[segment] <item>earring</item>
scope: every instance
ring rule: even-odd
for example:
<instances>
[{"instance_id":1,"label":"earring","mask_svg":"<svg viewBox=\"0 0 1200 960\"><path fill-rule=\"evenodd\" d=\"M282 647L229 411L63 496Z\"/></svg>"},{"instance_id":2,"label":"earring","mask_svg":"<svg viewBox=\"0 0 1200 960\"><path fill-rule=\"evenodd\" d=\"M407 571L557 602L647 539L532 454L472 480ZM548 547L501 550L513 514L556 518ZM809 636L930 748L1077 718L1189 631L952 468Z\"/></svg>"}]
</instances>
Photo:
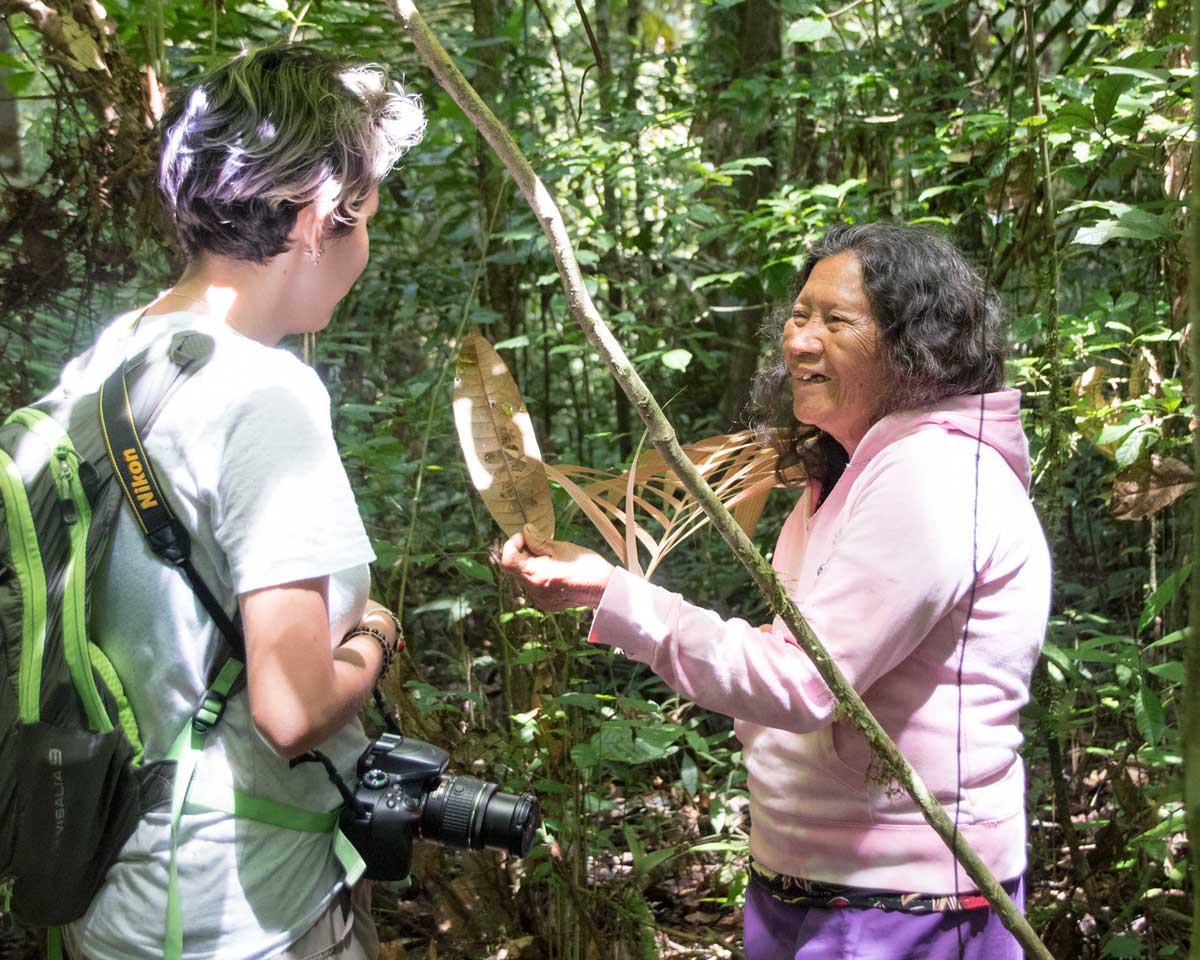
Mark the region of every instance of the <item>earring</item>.
<instances>
[{"instance_id":1,"label":"earring","mask_svg":"<svg viewBox=\"0 0 1200 960\"><path fill-rule=\"evenodd\" d=\"M323 254L323 246L313 250L308 251L313 266L316 266L320 261Z\"/></svg>"}]
</instances>

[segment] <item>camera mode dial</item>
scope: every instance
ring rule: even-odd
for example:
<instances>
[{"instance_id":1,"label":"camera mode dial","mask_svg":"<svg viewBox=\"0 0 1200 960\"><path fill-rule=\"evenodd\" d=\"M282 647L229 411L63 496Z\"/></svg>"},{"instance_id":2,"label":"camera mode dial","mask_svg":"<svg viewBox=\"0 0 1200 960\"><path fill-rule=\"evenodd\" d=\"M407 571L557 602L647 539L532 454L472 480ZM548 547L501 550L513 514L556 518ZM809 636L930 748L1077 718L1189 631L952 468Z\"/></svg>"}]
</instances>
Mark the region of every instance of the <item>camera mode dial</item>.
<instances>
[{"instance_id":1,"label":"camera mode dial","mask_svg":"<svg viewBox=\"0 0 1200 960\"><path fill-rule=\"evenodd\" d=\"M364 786L373 789L381 789L387 786L390 781L388 774L382 770L378 769L371 769L366 772L361 781Z\"/></svg>"}]
</instances>

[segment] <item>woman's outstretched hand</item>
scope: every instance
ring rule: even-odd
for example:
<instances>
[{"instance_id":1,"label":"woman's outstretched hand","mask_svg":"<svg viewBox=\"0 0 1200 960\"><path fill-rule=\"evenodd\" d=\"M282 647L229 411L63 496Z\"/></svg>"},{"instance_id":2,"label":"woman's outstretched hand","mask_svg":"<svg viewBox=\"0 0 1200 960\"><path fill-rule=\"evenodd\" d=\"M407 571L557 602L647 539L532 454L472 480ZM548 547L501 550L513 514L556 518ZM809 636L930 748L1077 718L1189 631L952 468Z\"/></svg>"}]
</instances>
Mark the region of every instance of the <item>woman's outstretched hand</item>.
<instances>
[{"instance_id":1,"label":"woman's outstretched hand","mask_svg":"<svg viewBox=\"0 0 1200 960\"><path fill-rule=\"evenodd\" d=\"M526 524L522 531L513 535L503 546L501 564L505 572L520 582L528 595L540 609L552 611L584 606L595 607L599 604L614 566L595 552L568 542L547 539L533 524Z\"/></svg>"}]
</instances>

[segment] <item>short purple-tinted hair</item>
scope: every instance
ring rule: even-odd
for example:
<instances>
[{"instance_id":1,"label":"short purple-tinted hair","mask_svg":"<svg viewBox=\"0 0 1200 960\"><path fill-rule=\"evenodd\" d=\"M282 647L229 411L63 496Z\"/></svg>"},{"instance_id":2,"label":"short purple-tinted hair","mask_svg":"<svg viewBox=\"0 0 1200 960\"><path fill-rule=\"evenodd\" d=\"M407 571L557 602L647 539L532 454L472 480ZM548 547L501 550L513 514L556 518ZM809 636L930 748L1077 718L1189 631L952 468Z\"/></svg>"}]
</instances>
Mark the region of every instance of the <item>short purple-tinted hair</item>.
<instances>
[{"instance_id":1,"label":"short purple-tinted hair","mask_svg":"<svg viewBox=\"0 0 1200 960\"><path fill-rule=\"evenodd\" d=\"M426 121L418 98L389 83L383 70L375 65L346 66L310 45L292 44L250 50L205 75L175 99L163 120L159 185L189 259L206 252L233 259L263 263L285 251L300 208L319 199L332 204L332 236L347 232L357 221L363 204L403 153L422 139Z\"/></svg>"}]
</instances>

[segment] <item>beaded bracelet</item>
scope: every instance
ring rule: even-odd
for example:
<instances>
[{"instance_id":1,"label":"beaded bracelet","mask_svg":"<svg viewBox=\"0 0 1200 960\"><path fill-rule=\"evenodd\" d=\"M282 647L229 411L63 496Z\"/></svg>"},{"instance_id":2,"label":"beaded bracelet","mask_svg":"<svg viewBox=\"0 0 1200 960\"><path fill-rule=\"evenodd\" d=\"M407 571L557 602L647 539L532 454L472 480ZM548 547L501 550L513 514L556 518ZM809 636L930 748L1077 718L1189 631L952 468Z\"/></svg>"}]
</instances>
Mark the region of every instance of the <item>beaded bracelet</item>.
<instances>
[{"instance_id":1,"label":"beaded bracelet","mask_svg":"<svg viewBox=\"0 0 1200 960\"><path fill-rule=\"evenodd\" d=\"M398 652L402 647L403 642L398 635L395 640L389 641L383 632L373 627L360 624L347 632L343 638L343 643L353 637L358 636L370 636L378 643L383 655L383 662L379 674L380 678L386 676Z\"/></svg>"},{"instance_id":2,"label":"beaded bracelet","mask_svg":"<svg viewBox=\"0 0 1200 960\"><path fill-rule=\"evenodd\" d=\"M382 612L388 615L391 619L394 626L395 634L395 648L396 652L403 651L406 647L406 643L402 626L399 617L389 609L383 608L377 612Z\"/></svg>"}]
</instances>

